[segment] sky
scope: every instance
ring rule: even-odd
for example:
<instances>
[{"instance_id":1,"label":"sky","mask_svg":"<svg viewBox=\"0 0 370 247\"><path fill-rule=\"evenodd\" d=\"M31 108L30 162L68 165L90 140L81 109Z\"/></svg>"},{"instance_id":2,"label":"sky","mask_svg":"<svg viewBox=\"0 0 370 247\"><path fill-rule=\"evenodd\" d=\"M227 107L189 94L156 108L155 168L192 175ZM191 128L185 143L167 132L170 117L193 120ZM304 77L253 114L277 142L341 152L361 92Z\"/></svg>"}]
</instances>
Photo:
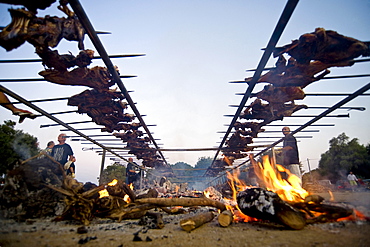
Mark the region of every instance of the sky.
<instances>
[{"instance_id":1,"label":"sky","mask_svg":"<svg viewBox=\"0 0 370 247\"><path fill-rule=\"evenodd\" d=\"M247 0L223 1L217 0L189 1L168 0L148 1L80 0L95 30L112 32L99 36L108 54L146 54L142 57L111 59L123 75L136 75L123 81L138 109L147 125L157 125L148 127L162 148L212 148L218 146L226 130L232 119L223 115L234 115L237 109L228 105L239 105L243 97L235 93L245 93L248 84L231 84L230 81L240 81L254 73L245 71L257 67L266 46L287 1L277 0ZM281 46L289 43L303 34L312 32L319 26L362 41L370 41L370 0L300 0L277 45ZM359 111L339 109L329 115L350 114L350 118L325 117L315 124L336 124L332 127L309 127L305 130L314 130L319 132L296 133L296 137L305 136L310 138L297 138L301 162L305 171L317 168L321 154L328 150L330 139L344 133L351 138L357 138L361 144L370 143L369 119L370 101L368 96L361 96L344 106L366 107L366 111ZM2 85L28 100L69 97L88 89L81 86L62 86L47 82L3 82ZM95 151L83 151L83 149L97 146L68 140L76 155L76 178L83 182L97 182L102 159ZM368 77L348 79L322 80L305 87L305 93L352 93L370 82ZM54 123L46 117L40 117L34 120L27 119L16 127L38 138L41 148L46 147L46 143L51 140L57 141L57 137L64 128L59 126L43 128L39 126ZM40 63L19 63L15 64L0 64L0 79L36 78L43 67ZM214 157L216 151L179 152L169 151L163 153L168 163L185 162L194 166L200 157ZM23 59L38 58L30 44L26 43L20 47L9 52L0 47L0 59ZM331 76L369 74L370 62L364 62L345 68L331 68ZM340 101L343 97L308 97L295 103L329 107ZM49 112L58 112L78 109L67 105L67 101L58 101L35 103L41 108ZM77 43L64 40L57 47L60 54L78 54ZM72 114L54 115L65 123L89 120L86 115ZM10 24L9 5L0 4L0 27ZM273 123L280 124L303 124L311 119L306 117L291 117ZM65 16L56 8L57 3L37 14L41 17L46 15ZM10 111L0 107L0 122L7 120L17 121ZM281 127L268 127L264 129L278 132L258 135L262 137L282 137ZM299 110L295 115L319 115L323 110ZM85 36L85 48L95 50L89 39ZM99 127L93 124L71 125L76 128ZM106 134L99 131L82 131L85 135ZM96 59L90 66L104 66L103 62ZM277 60L271 56L266 66L273 66ZM261 91L265 84L258 84L253 92ZM109 157L105 161L105 166L113 163ZM259 139L258 141L269 141L278 139ZM66 134L76 136L71 131ZM254 99L247 101L248 106Z\"/></svg>"}]
</instances>

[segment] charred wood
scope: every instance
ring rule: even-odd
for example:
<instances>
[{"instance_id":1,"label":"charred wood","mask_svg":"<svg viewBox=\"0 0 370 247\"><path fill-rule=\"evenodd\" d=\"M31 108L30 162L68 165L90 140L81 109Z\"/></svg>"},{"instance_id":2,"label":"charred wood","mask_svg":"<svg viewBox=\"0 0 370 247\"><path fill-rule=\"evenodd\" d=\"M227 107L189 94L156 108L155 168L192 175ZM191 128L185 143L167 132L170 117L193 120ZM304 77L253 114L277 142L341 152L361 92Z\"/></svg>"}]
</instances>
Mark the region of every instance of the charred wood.
<instances>
[{"instance_id":1,"label":"charred wood","mask_svg":"<svg viewBox=\"0 0 370 247\"><path fill-rule=\"evenodd\" d=\"M301 212L295 209L290 205L282 200L276 193L260 188L252 188L238 193L237 198L238 205L242 213L243 213L251 217L270 221L284 225L292 229L298 230L303 229L306 224L305 218L303 216Z\"/></svg>"}]
</instances>

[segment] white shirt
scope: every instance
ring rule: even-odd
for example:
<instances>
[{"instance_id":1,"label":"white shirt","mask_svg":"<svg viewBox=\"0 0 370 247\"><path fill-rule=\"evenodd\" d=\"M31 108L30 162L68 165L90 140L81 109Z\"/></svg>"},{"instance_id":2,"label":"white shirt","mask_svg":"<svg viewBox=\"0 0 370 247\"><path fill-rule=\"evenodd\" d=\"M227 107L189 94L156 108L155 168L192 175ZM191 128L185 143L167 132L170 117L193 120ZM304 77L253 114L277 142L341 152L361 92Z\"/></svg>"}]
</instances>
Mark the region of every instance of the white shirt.
<instances>
[{"instance_id":1,"label":"white shirt","mask_svg":"<svg viewBox=\"0 0 370 247\"><path fill-rule=\"evenodd\" d=\"M347 179L351 181L352 180L353 181L357 181L357 177L353 174L348 174Z\"/></svg>"}]
</instances>

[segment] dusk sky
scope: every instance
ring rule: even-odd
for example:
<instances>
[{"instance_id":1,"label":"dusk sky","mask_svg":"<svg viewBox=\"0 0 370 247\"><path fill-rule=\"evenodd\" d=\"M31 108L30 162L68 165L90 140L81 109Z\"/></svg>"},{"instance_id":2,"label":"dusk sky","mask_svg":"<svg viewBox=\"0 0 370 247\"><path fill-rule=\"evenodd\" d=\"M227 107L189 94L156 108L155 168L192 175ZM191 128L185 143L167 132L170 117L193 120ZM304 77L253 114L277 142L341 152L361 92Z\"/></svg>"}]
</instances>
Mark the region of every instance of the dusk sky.
<instances>
[{"instance_id":1,"label":"dusk sky","mask_svg":"<svg viewBox=\"0 0 370 247\"><path fill-rule=\"evenodd\" d=\"M228 105L239 105L243 97L234 94L246 92L247 84L230 84L229 81L239 81L254 74L245 70L256 68L274 29L287 1L279 0L248 0L222 1L218 0L188 1L167 0L149 1L80 0L95 30L112 32L99 36L108 54L146 54L142 57L111 59L118 66L121 75L136 75L137 77L123 80L125 87L133 91L131 95L147 125L157 125L149 128L162 148L212 148L218 146L223 134L232 118L223 115L234 115L237 108ZM304 33L309 33L320 27L363 41L370 41L370 0L300 0L279 41L278 46L286 45ZM368 96L361 96L344 106L366 107L366 111L337 110L330 115L349 114L351 118L324 118L315 124L335 124L335 127L308 127L307 130L319 130L319 132L299 132L296 136L309 136L313 138L297 138L303 170L308 171L307 162L309 158L312 169L316 168L321 154L328 150L329 140L344 132L350 138L358 138L362 145L370 142L369 120L370 100ZM47 82L5 82L1 84L28 100L69 97L86 90L84 86L62 86ZM81 151L93 145L68 140L76 155L76 179L85 182L90 181L95 182L99 174L101 157L92 151ZM321 80L310 85L303 90L307 93L352 93L370 82L369 76L360 78ZM40 125L53 124L47 117L40 117L34 120L27 119L16 127L37 137L42 149L50 139L56 141L62 127L40 128ZM44 69L41 63L0 64L0 79L37 78L40 71ZM194 166L200 157L214 157L215 151L199 152L163 152L169 163L184 162ZM25 43L20 47L9 52L0 47L0 59L25 59L38 58L32 45ZM343 68L331 68L330 76L370 74L370 61ZM344 97L320 97L308 96L303 100L296 101L297 104L329 107L340 101ZM77 110L76 107L67 106L67 100L38 103L36 105L49 112ZM70 53L78 55L77 43L63 40L56 49L62 54ZM66 123L89 120L87 115L72 113L55 116ZM0 26L7 26L11 20L8 8L20 7L0 4ZM39 12L37 16L54 15L61 17L66 15L56 9L58 0L51 7ZM310 118L290 117L274 124L305 124ZM19 121L9 110L0 107L0 122L7 120ZM317 115L325 110L299 110L295 115ZM85 36L85 48L95 50L89 39ZM98 127L94 124L72 125L77 128ZM90 66L104 66L102 61L95 59ZM99 131L85 131L85 135L106 134ZM282 137L282 132L259 135ZM267 67L273 66L277 60L271 56ZM266 127L266 130L280 131L282 127ZM258 84L253 91L259 92L265 84ZM106 165L113 163L107 158ZM67 131L67 135L76 135ZM251 103L255 97L246 102Z\"/></svg>"}]
</instances>

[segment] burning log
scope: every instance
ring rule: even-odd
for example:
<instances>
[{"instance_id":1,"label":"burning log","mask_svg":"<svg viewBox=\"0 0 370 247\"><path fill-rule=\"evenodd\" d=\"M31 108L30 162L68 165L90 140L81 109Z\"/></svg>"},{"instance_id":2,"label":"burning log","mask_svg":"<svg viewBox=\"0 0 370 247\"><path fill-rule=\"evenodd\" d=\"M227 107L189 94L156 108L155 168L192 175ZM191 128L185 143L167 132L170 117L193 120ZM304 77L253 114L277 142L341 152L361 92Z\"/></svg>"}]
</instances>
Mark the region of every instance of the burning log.
<instances>
[{"instance_id":1,"label":"burning log","mask_svg":"<svg viewBox=\"0 0 370 247\"><path fill-rule=\"evenodd\" d=\"M115 185L109 186L106 188L109 193L109 195L124 198L126 194L127 195L128 195L132 202L134 202L136 197L134 192L133 192L129 186L121 181L118 181Z\"/></svg>"},{"instance_id":2,"label":"burning log","mask_svg":"<svg viewBox=\"0 0 370 247\"><path fill-rule=\"evenodd\" d=\"M306 224L305 218L303 217L301 212L297 210L287 203L282 200L276 193L260 188L252 188L238 193L237 197L237 201L241 212L251 217L270 221L282 224L292 229L298 230L303 229Z\"/></svg>"},{"instance_id":3,"label":"burning log","mask_svg":"<svg viewBox=\"0 0 370 247\"><path fill-rule=\"evenodd\" d=\"M199 227L208 222L212 221L215 216L216 215L212 212L205 212L207 213L198 214L188 218L181 220L180 223L181 228L186 231L189 232Z\"/></svg>"},{"instance_id":4,"label":"burning log","mask_svg":"<svg viewBox=\"0 0 370 247\"><path fill-rule=\"evenodd\" d=\"M229 226L233 221L233 214L230 210L227 210L223 211L220 215L219 213L218 219L218 223L221 225L219 226L225 227Z\"/></svg>"},{"instance_id":5,"label":"burning log","mask_svg":"<svg viewBox=\"0 0 370 247\"><path fill-rule=\"evenodd\" d=\"M218 201L213 200L206 198L142 198L144 199L139 199L135 201L136 203L141 204L149 204L153 205L157 207L181 206L187 207L196 206L208 206L215 207L221 210L222 211L226 210L226 206L222 203Z\"/></svg>"}]
</instances>

